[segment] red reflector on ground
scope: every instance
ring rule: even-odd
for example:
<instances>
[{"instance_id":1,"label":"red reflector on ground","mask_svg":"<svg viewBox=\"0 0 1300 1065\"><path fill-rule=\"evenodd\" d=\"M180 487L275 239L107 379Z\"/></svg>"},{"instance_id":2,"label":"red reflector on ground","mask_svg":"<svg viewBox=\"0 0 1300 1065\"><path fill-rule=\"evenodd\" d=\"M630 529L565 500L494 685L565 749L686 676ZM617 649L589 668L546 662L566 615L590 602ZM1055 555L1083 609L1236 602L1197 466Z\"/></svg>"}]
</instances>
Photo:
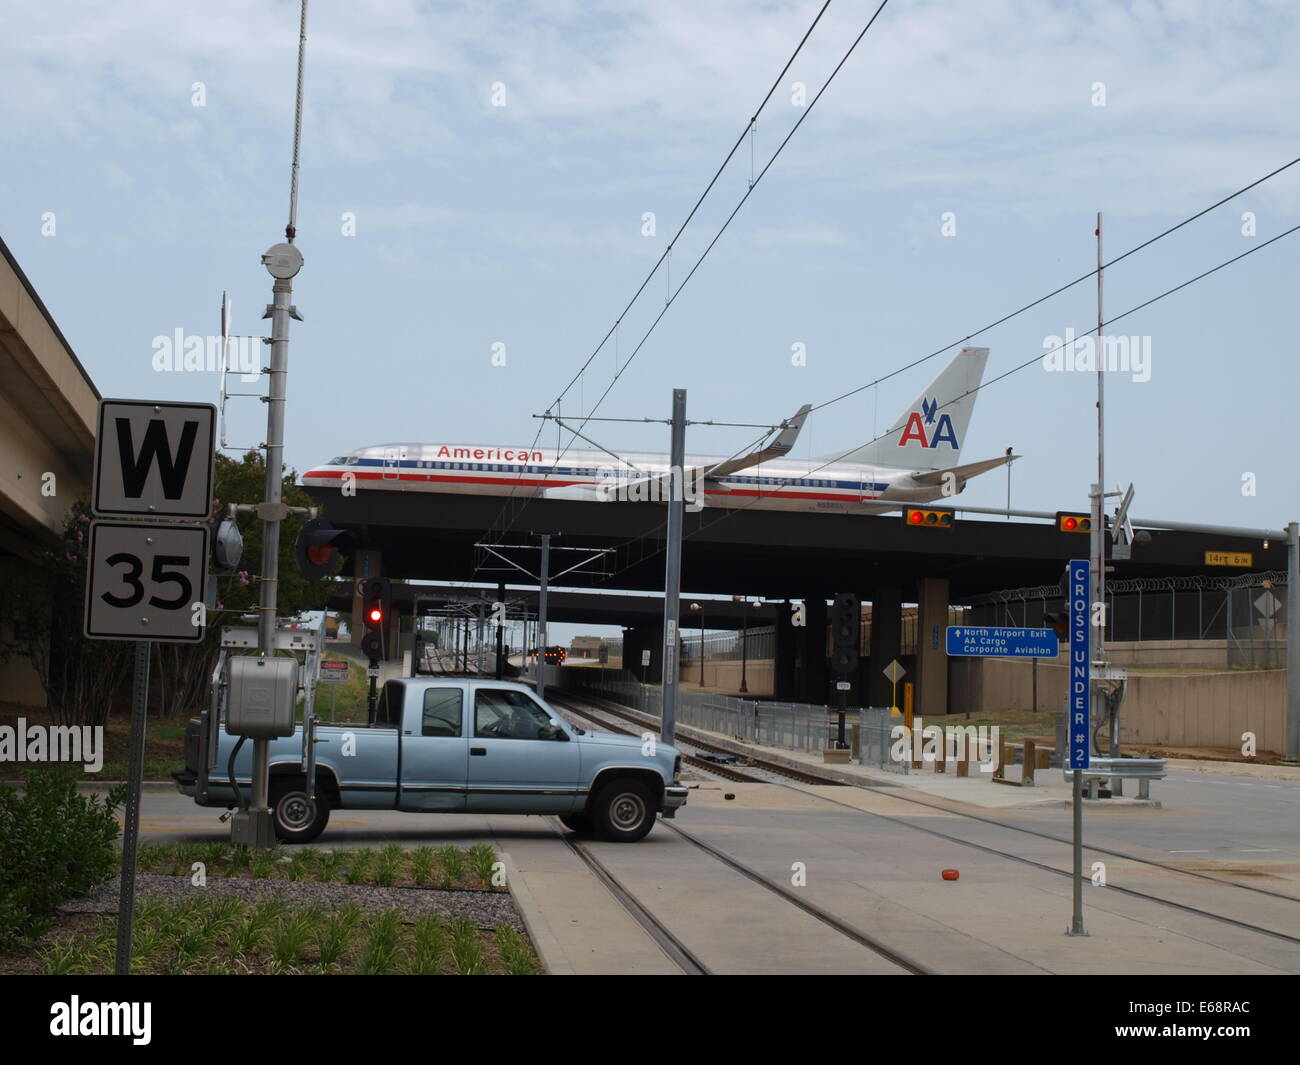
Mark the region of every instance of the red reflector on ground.
<instances>
[{"instance_id":1,"label":"red reflector on ground","mask_svg":"<svg viewBox=\"0 0 1300 1065\"><path fill-rule=\"evenodd\" d=\"M954 869L946 869L942 871L942 879L950 881L956 881L959 877L959 871Z\"/></svg>"}]
</instances>

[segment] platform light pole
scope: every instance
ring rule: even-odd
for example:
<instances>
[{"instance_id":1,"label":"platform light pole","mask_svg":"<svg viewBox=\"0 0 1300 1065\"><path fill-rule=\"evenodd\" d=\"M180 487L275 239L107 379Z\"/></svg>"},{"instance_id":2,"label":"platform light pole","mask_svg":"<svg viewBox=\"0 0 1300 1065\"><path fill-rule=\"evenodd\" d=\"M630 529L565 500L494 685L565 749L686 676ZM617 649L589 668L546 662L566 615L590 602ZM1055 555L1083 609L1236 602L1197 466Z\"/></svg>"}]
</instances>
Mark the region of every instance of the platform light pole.
<instances>
[{"instance_id":1,"label":"platform light pole","mask_svg":"<svg viewBox=\"0 0 1300 1065\"><path fill-rule=\"evenodd\" d=\"M1285 715L1284 755L1289 762L1300 762L1300 523L1290 522L1286 528L1288 580L1286 613L1287 623L1286 662L1287 667Z\"/></svg>"}]
</instances>

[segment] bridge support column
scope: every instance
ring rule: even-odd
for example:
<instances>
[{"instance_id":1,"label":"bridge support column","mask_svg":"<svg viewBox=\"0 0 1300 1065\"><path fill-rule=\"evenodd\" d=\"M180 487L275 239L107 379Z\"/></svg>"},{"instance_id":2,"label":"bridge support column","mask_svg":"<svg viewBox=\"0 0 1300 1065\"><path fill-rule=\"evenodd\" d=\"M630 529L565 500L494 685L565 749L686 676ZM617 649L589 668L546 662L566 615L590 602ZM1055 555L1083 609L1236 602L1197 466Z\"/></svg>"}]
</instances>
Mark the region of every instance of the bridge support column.
<instances>
[{"instance_id":1,"label":"bridge support column","mask_svg":"<svg viewBox=\"0 0 1300 1065\"><path fill-rule=\"evenodd\" d=\"M801 634L802 640L801 656L804 667L802 671L799 701L820 704L827 703L828 664L827 653L827 634L828 612L825 597L818 594L804 598L805 626Z\"/></svg>"},{"instance_id":2,"label":"bridge support column","mask_svg":"<svg viewBox=\"0 0 1300 1065\"><path fill-rule=\"evenodd\" d=\"M788 602L776 603L773 694L776 699L792 701L796 698L797 690L796 663L796 649L801 630L791 624L793 613Z\"/></svg>"},{"instance_id":3,"label":"bridge support column","mask_svg":"<svg viewBox=\"0 0 1300 1065\"><path fill-rule=\"evenodd\" d=\"M919 582L917 648L917 694L916 713L928 718L948 713L948 661L946 651L946 627L948 623L948 605L949 583L946 578L922 578Z\"/></svg>"},{"instance_id":4,"label":"bridge support column","mask_svg":"<svg viewBox=\"0 0 1300 1065\"><path fill-rule=\"evenodd\" d=\"M875 588L872 593L871 629L869 650L868 701L871 707L890 707L893 687L883 671L891 661L898 658L901 652L901 637L902 599L900 591L894 588ZM902 692L900 688L898 698L901 709Z\"/></svg>"}]
</instances>

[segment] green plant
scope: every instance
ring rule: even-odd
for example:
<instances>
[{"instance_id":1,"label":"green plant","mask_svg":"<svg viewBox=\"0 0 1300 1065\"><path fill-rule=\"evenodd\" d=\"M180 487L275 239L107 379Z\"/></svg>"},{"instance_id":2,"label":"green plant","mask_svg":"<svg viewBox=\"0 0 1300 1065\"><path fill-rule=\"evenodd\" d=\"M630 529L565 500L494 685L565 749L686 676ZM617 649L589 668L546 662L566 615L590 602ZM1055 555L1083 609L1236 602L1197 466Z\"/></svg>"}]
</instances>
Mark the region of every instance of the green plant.
<instances>
[{"instance_id":1,"label":"green plant","mask_svg":"<svg viewBox=\"0 0 1300 1065\"><path fill-rule=\"evenodd\" d=\"M446 925L441 919L434 916L416 918L412 931L413 949L412 956L407 968L408 973L419 975L432 975L439 972L442 959L446 952L448 939Z\"/></svg>"},{"instance_id":2,"label":"green plant","mask_svg":"<svg viewBox=\"0 0 1300 1065\"><path fill-rule=\"evenodd\" d=\"M366 882L375 855L373 851L364 848L353 851L345 877L346 882L350 884L362 884Z\"/></svg>"},{"instance_id":3,"label":"green plant","mask_svg":"<svg viewBox=\"0 0 1300 1065\"><path fill-rule=\"evenodd\" d=\"M416 885L422 887L432 878L436 862L435 852L429 846L421 846L410 852L409 858L412 877Z\"/></svg>"},{"instance_id":4,"label":"green plant","mask_svg":"<svg viewBox=\"0 0 1300 1065\"><path fill-rule=\"evenodd\" d=\"M281 966L290 966L299 962L309 944L313 941L315 928L320 911L312 914L305 909L283 917L270 933L269 946L272 959Z\"/></svg>"},{"instance_id":5,"label":"green plant","mask_svg":"<svg viewBox=\"0 0 1300 1065\"><path fill-rule=\"evenodd\" d=\"M324 921L317 929L316 942L321 966L326 967L340 962L350 943L355 922L347 920L340 912L336 912Z\"/></svg>"},{"instance_id":6,"label":"green plant","mask_svg":"<svg viewBox=\"0 0 1300 1065\"><path fill-rule=\"evenodd\" d=\"M104 797L76 793L77 773L71 766L26 773L24 791L0 785L0 950L13 941L37 936L50 927L55 909L65 900L82 895L114 874L117 866L115 843L119 830L114 812L126 799L125 787L115 788Z\"/></svg>"},{"instance_id":7,"label":"green plant","mask_svg":"<svg viewBox=\"0 0 1300 1065\"><path fill-rule=\"evenodd\" d=\"M462 975L481 975L487 970L482 948L478 940L477 930L472 923L462 918L453 923L451 931L451 951L456 973Z\"/></svg>"},{"instance_id":8,"label":"green plant","mask_svg":"<svg viewBox=\"0 0 1300 1065\"><path fill-rule=\"evenodd\" d=\"M532 953L523 937L514 929L504 926L498 926L495 930L496 943L507 973L513 975L537 975L539 970Z\"/></svg>"},{"instance_id":9,"label":"green plant","mask_svg":"<svg viewBox=\"0 0 1300 1065\"><path fill-rule=\"evenodd\" d=\"M448 889L452 887L459 881L465 870L465 852L453 845L448 844L438 848L437 853L443 867L442 887Z\"/></svg>"},{"instance_id":10,"label":"green plant","mask_svg":"<svg viewBox=\"0 0 1300 1065\"><path fill-rule=\"evenodd\" d=\"M380 850L372 875L373 883L380 886L391 886L400 874L403 860L403 856L400 847L391 844Z\"/></svg>"},{"instance_id":11,"label":"green plant","mask_svg":"<svg viewBox=\"0 0 1300 1065\"><path fill-rule=\"evenodd\" d=\"M290 881L301 881L311 879L317 860L317 852L311 848L299 848L292 853L286 869L286 875Z\"/></svg>"},{"instance_id":12,"label":"green plant","mask_svg":"<svg viewBox=\"0 0 1300 1065\"><path fill-rule=\"evenodd\" d=\"M468 852L468 863L472 871L482 883L485 889L491 890L494 867L498 860L497 854L489 845L481 843L471 847Z\"/></svg>"},{"instance_id":13,"label":"green plant","mask_svg":"<svg viewBox=\"0 0 1300 1065\"><path fill-rule=\"evenodd\" d=\"M271 877L279 861L280 856L278 848L270 850L259 850L251 852L250 861L250 871L253 878L261 879Z\"/></svg>"},{"instance_id":14,"label":"green plant","mask_svg":"<svg viewBox=\"0 0 1300 1065\"><path fill-rule=\"evenodd\" d=\"M357 971L365 975L384 975L392 972L397 958L397 947L399 935L400 912L394 909L382 910L371 919L365 944L358 962Z\"/></svg>"}]
</instances>

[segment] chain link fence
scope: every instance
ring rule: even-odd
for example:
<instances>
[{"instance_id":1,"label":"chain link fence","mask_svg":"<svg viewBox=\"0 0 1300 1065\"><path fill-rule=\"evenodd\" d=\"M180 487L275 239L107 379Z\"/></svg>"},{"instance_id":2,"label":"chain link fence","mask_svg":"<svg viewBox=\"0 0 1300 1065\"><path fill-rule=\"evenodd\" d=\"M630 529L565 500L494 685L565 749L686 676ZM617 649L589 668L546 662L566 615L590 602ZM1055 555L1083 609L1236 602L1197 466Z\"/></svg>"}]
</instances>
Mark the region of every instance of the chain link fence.
<instances>
[{"instance_id":1,"label":"chain link fence","mask_svg":"<svg viewBox=\"0 0 1300 1065\"><path fill-rule=\"evenodd\" d=\"M1225 641L1224 666L1281 668L1285 666L1287 574L1279 570L1228 577L1196 576L1127 579L1107 582L1106 639L1107 643L1171 641ZM966 625L1043 627L1045 613L1066 610L1061 588L1055 584L1003 590L971 599Z\"/></svg>"},{"instance_id":2,"label":"chain link fence","mask_svg":"<svg viewBox=\"0 0 1300 1065\"><path fill-rule=\"evenodd\" d=\"M813 753L834 746L838 735L838 712L819 705L751 699L700 692L678 690L677 722L751 744ZM662 720L662 690L659 686L643 685L628 674L606 671L586 671L565 681L579 689L600 695L655 718ZM900 767L889 758L891 725L889 709L849 709L846 713L846 727L864 764L896 770Z\"/></svg>"}]
</instances>

